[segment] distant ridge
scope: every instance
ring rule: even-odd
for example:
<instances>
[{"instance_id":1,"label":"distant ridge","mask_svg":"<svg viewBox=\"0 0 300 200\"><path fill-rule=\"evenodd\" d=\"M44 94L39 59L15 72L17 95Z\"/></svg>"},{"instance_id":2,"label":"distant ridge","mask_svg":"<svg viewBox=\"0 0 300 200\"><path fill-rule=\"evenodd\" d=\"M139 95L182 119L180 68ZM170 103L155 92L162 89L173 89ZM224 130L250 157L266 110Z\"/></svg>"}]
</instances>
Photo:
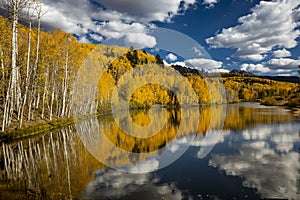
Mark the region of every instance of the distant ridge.
<instances>
[{"instance_id":1,"label":"distant ridge","mask_svg":"<svg viewBox=\"0 0 300 200\"><path fill-rule=\"evenodd\" d=\"M252 73L242 70L238 70L234 69L228 73L222 73L222 77L232 77L236 76L251 77L255 77L265 79L277 81L282 82L299 83L299 77L295 76L257 76Z\"/></svg>"},{"instance_id":2,"label":"distant ridge","mask_svg":"<svg viewBox=\"0 0 300 200\"><path fill-rule=\"evenodd\" d=\"M256 77L272 80L282 82L298 83L299 83L300 79L300 77L294 76L258 76Z\"/></svg>"}]
</instances>

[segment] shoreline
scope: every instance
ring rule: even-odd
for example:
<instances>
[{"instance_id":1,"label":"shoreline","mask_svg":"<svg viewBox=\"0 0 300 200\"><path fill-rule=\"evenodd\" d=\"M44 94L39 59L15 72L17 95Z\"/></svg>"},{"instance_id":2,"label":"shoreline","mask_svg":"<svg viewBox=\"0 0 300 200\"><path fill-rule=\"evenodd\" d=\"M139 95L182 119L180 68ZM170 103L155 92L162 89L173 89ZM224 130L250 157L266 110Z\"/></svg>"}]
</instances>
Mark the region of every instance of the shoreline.
<instances>
[{"instance_id":1,"label":"shoreline","mask_svg":"<svg viewBox=\"0 0 300 200\"><path fill-rule=\"evenodd\" d=\"M3 143L9 143L18 141L23 139L32 138L41 135L45 134L46 132L53 131L60 129L67 126L73 125L76 121L77 120L84 120L93 117L105 115L110 114L106 112L104 113L87 116L80 116L76 118L72 117L68 118L52 120L53 121L45 121L45 123L42 123L24 128L18 129L16 129L12 131L0 132L0 144ZM259 106L272 107L279 107L284 108L290 111L294 117L299 118L300 118L300 108L298 107L290 107L282 105L264 105L258 102L241 102L237 103L229 103L224 105L237 105L245 103L252 104L250 103L261 105Z\"/></svg>"}]
</instances>

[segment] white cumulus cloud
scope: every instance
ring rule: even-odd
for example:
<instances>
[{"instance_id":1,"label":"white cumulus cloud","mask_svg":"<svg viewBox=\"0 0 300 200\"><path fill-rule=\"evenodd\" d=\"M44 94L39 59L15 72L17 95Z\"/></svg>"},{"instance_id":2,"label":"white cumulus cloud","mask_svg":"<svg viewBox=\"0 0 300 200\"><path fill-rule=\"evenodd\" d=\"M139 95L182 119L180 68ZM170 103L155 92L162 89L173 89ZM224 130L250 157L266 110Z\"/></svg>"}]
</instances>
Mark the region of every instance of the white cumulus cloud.
<instances>
[{"instance_id":1,"label":"white cumulus cloud","mask_svg":"<svg viewBox=\"0 0 300 200\"><path fill-rule=\"evenodd\" d=\"M273 52L273 56L277 58L291 57L289 56L291 56L291 52L285 49L281 49L283 50L277 50Z\"/></svg>"},{"instance_id":2,"label":"white cumulus cloud","mask_svg":"<svg viewBox=\"0 0 300 200\"><path fill-rule=\"evenodd\" d=\"M136 21L150 22L153 21L167 21L177 14L182 9L179 4L183 3L183 9L188 8L188 5L193 4L197 1L195 0L185 0L187 1L177 0L168 1L162 0L156 0L155 2L151 1L139 0L96 0L96 2L100 3L106 8L110 10L116 11L120 13L125 13Z\"/></svg>"},{"instance_id":3,"label":"white cumulus cloud","mask_svg":"<svg viewBox=\"0 0 300 200\"><path fill-rule=\"evenodd\" d=\"M284 69L288 70L297 69L297 68L300 64L300 60L296 60L288 58L281 58L277 59L272 59L269 61L265 63L265 65L272 69Z\"/></svg>"},{"instance_id":4,"label":"white cumulus cloud","mask_svg":"<svg viewBox=\"0 0 300 200\"><path fill-rule=\"evenodd\" d=\"M203 69L208 71L221 68L223 64L222 62L210 59L202 58L197 58L193 59L189 59L185 61L186 65L198 69Z\"/></svg>"},{"instance_id":5,"label":"white cumulus cloud","mask_svg":"<svg viewBox=\"0 0 300 200\"><path fill-rule=\"evenodd\" d=\"M80 41L86 41L88 33L96 33L102 35L103 39L108 38L117 39L124 36L127 33L135 33L146 34L147 27L152 26L154 21L167 22L171 21L174 16L181 14L192 5L196 3L196 0L171 0L173 1L157 0L154 4L152 1L140 0L97 0L93 1L85 0L58 0L54 1L50 0L44 0L42 3L43 12L42 21L43 25L48 29L53 30L57 28L67 32L76 34L80 39ZM102 38L98 37L97 41ZM128 39L132 39L130 35ZM96 37L94 35L90 37ZM149 41L153 43L153 40Z\"/></svg>"},{"instance_id":6,"label":"white cumulus cloud","mask_svg":"<svg viewBox=\"0 0 300 200\"><path fill-rule=\"evenodd\" d=\"M230 48L237 49L234 55L242 59L246 59L256 61L262 60L265 56L265 54L271 52L275 47L288 49L297 46L297 41L295 40L299 37L300 33L298 28L300 24L297 20L299 20L299 0L274 0L272 1L262 1L253 8L251 10L250 14L243 16L238 19L239 24L236 26L222 29L221 32L213 37L206 39L206 41L212 48Z\"/></svg>"},{"instance_id":7,"label":"white cumulus cloud","mask_svg":"<svg viewBox=\"0 0 300 200\"><path fill-rule=\"evenodd\" d=\"M100 35L96 34L90 34L90 37L94 40L98 42L101 42L103 39L104 38Z\"/></svg>"},{"instance_id":8,"label":"white cumulus cloud","mask_svg":"<svg viewBox=\"0 0 300 200\"><path fill-rule=\"evenodd\" d=\"M177 56L171 53L167 55L166 58L167 59L170 61L172 61L172 62L177 60Z\"/></svg>"},{"instance_id":9,"label":"white cumulus cloud","mask_svg":"<svg viewBox=\"0 0 300 200\"><path fill-rule=\"evenodd\" d=\"M265 67L261 64L252 64L244 63L246 64L242 64L241 69L242 70L254 73L266 73L270 72L270 69L266 67Z\"/></svg>"},{"instance_id":10,"label":"white cumulus cloud","mask_svg":"<svg viewBox=\"0 0 300 200\"><path fill-rule=\"evenodd\" d=\"M191 59L186 59L188 60L172 63L169 65L178 65L191 68L202 70L202 69L209 72L228 72L228 70L222 68L223 64L223 62L205 58L195 58Z\"/></svg>"},{"instance_id":11,"label":"white cumulus cloud","mask_svg":"<svg viewBox=\"0 0 300 200\"><path fill-rule=\"evenodd\" d=\"M267 73L272 75L273 74L279 74L287 76L288 75L297 75L297 71L298 67L300 64L300 59L297 60L288 58L276 58L268 61L257 64L251 64L245 63L241 65L241 70L247 71L258 74L263 74Z\"/></svg>"},{"instance_id":12,"label":"white cumulus cloud","mask_svg":"<svg viewBox=\"0 0 300 200\"><path fill-rule=\"evenodd\" d=\"M130 33L125 36L125 41L126 45L134 47L139 49L147 47L151 48L155 46L156 45L156 41L155 37L148 35L144 33Z\"/></svg>"}]
</instances>

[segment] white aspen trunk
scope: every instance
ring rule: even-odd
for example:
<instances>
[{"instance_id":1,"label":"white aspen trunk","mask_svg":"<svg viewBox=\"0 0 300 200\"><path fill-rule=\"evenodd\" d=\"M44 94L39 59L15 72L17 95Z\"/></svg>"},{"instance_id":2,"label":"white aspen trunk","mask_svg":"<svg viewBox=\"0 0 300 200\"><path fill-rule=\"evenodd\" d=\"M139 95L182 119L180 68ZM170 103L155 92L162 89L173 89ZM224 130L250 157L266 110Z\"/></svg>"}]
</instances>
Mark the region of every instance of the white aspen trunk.
<instances>
[{"instance_id":1,"label":"white aspen trunk","mask_svg":"<svg viewBox=\"0 0 300 200\"><path fill-rule=\"evenodd\" d=\"M9 118L8 120L9 115L8 117L9 106L9 102L10 90L8 89L7 91L5 103L4 107L4 111L2 125L2 132L6 131L5 130L5 125L9 123L8 122ZM11 80L10 78L9 81L8 88L10 88Z\"/></svg>"},{"instance_id":2,"label":"white aspen trunk","mask_svg":"<svg viewBox=\"0 0 300 200\"><path fill-rule=\"evenodd\" d=\"M53 112L53 105L55 97L55 93L56 85L54 77L56 76L56 65L53 66L52 75L52 85L51 98L49 114L49 119L52 120Z\"/></svg>"},{"instance_id":3,"label":"white aspen trunk","mask_svg":"<svg viewBox=\"0 0 300 200\"><path fill-rule=\"evenodd\" d=\"M53 84L51 95L50 109L49 112L49 119L52 120L53 110L53 104L55 95L54 97L55 84L54 86Z\"/></svg>"},{"instance_id":4,"label":"white aspen trunk","mask_svg":"<svg viewBox=\"0 0 300 200\"><path fill-rule=\"evenodd\" d=\"M59 101L58 95L58 91L56 91L55 96L56 105L56 109L55 113L56 111L56 116L59 116L60 106L61 108L60 104L61 104Z\"/></svg>"},{"instance_id":5,"label":"white aspen trunk","mask_svg":"<svg viewBox=\"0 0 300 200\"><path fill-rule=\"evenodd\" d=\"M13 115L13 112L16 104L18 107L19 101L21 99L18 99L19 95L17 94L19 90L18 87L19 82L18 81L18 71L17 62L18 50L17 46L18 38L17 40L18 32L18 18L19 2L17 1L13 1L12 4L13 14L12 33L12 37L11 44L12 42L11 52L12 50L11 57L11 68L10 83L7 92L5 105L3 119L2 131L6 130L5 129L5 126L9 124Z\"/></svg>"},{"instance_id":6,"label":"white aspen trunk","mask_svg":"<svg viewBox=\"0 0 300 200\"><path fill-rule=\"evenodd\" d=\"M41 93L37 92L37 96L35 105L35 109L38 109L39 107L40 98L40 94Z\"/></svg>"},{"instance_id":7,"label":"white aspen trunk","mask_svg":"<svg viewBox=\"0 0 300 200\"><path fill-rule=\"evenodd\" d=\"M42 99L42 112L41 116L43 120L44 118L45 102L48 91L49 77L49 67L48 65L45 73L46 78L45 79L44 89Z\"/></svg>"},{"instance_id":8,"label":"white aspen trunk","mask_svg":"<svg viewBox=\"0 0 300 200\"><path fill-rule=\"evenodd\" d=\"M30 55L31 49L31 31L32 33L31 21L29 21L29 26L28 41L27 58L26 70L26 74L25 89L24 97L22 106L20 114L20 128L22 127L23 121L23 117L25 106L27 101L27 97L29 88L30 77L29 76L30 61L31 53Z\"/></svg>"},{"instance_id":9,"label":"white aspen trunk","mask_svg":"<svg viewBox=\"0 0 300 200\"><path fill-rule=\"evenodd\" d=\"M36 55L33 69L32 70L32 80L35 80L37 72L39 60L40 42L40 32L41 28L40 28L41 10L41 5L39 0L37 2L36 11L37 9L37 30L36 49ZM36 109L37 105L38 107L37 101L36 94L38 94L37 87L38 89L38 84L37 86L35 82L32 82L32 88L30 93L28 103L29 101L28 115L28 119L26 120L30 121L31 119L32 109Z\"/></svg>"},{"instance_id":10,"label":"white aspen trunk","mask_svg":"<svg viewBox=\"0 0 300 200\"><path fill-rule=\"evenodd\" d=\"M41 8L40 1L38 1L38 6L37 4L38 9L38 13L37 20L38 18L37 31L37 39L36 43L37 41L36 52L35 68L36 70L38 67L39 58L40 42L40 33L41 27L40 29L41 22L40 24L41 16Z\"/></svg>"},{"instance_id":11,"label":"white aspen trunk","mask_svg":"<svg viewBox=\"0 0 300 200\"><path fill-rule=\"evenodd\" d=\"M67 88L68 71L68 55L69 57L68 50L69 46L68 45L68 40L67 43L66 53L65 57L66 55L65 62L65 75L63 83L63 97L62 108L61 117L64 117L65 115L66 104Z\"/></svg>"},{"instance_id":12,"label":"white aspen trunk","mask_svg":"<svg viewBox=\"0 0 300 200\"><path fill-rule=\"evenodd\" d=\"M0 60L1 66L2 76L2 80L3 88L4 90L5 82L5 70L3 57L4 55L2 48L0 46L0 53L1 59Z\"/></svg>"},{"instance_id":13,"label":"white aspen trunk","mask_svg":"<svg viewBox=\"0 0 300 200\"><path fill-rule=\"evenodd\" d=\"M33 99L32 98L29 100L28 113L27 121L30 121L31 119L31 112Z\"/></svg>"},{"instance_id":14,"label":"white aspen trunk","mask_svg":"<svg viewBox=\"0 0 300 200\"><path fill-rule=\"evenodd\" d=\"M13 4L13 18L12 37L12 70L11 74L12 82L11 86L13 94L12 97L12 102L13 108L15 104L17 108L20 106L20 101L21 93L19 79L19 68L17 64L18 52L18 20L19 4L20 2L19 1L15 1Z\"/></svg>"}]
</instances>

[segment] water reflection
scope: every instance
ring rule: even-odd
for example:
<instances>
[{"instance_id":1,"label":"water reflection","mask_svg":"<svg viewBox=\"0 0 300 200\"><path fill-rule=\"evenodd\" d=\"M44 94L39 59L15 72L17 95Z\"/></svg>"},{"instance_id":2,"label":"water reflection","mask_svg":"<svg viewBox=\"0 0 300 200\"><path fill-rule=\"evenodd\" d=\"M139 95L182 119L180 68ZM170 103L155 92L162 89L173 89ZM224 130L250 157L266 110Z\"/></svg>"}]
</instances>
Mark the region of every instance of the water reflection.
<instances>
[{"instance_id":1,"label":"water reflection","mask_svg":"<svg viewBox=\"0 0 300 200\"><path fill-rule=\"evenodd\" d=\"M300 199L300 181L299 148L299 137L297 133L300 129L300 123L289 123L270 126L261 126L251 129L247 129L241 132L240 138L233 143L233 148L238 150L238 153L233 155L214 155L210 161L210 165L225 171L229 175L242 177L244 186L256 188L263 198L273 198Z\"/></svg>"},{"instance_id":2,"label":"water reflection","mask_svg":"<svg viewBox=\"0 0 300 200\"><path fill-rule=\"evenodd\" d=\"M21 190L23 194L22 198L26 199L30 198L53 199L70 198L79 195L85 188L85 184L93 179L92 173L97 169L105 167L90 155L86 151L77 135L74 131L74 127L67 127L57 132L49 134L40 138L20 142L16 144L2 145L2 152L4 161L4 165L3 167L6 173L6 178L10 181L12 185L7 185L5 189L1 195L5 195L0 199L13 199L15 191Z\"/></svg>"},{"instance_id":3,"label":"water reflection","mask_svg":"<svg viewBox=\"0 0 300 200\"><path fill-rule=\"evenodd\" d=\"M299 124L292 122L293 118L289 113L282 109L251 106L235 105L225 109L221 106L197 108L187 108L180 110L153 110L149 117L148 113L144 111L131 111L130 116L135 123L141 126L148 126L154 118L158 124L153 130L159 128L160 132L148 138L140 139L126 133L118 127L121 122L125 127L129 125L122 114L116 119L109 115L82 121L74 126L70 126L36 139L32 139L10 144L3 144L1 152L1 168L0 199L59 199L63 198L114 199L151 199L155 198L166 199L198 198L199 192L192 189L192 185L185 185L183 191L180 181L182 174L171 174L175 182L163 181L157 173L132 174L107 168L103 163L107 163L115 168L131 172L137 172L152 171L165 165L175 155L191 147L183 156L189 158L185 165L195 169L209 168L208 163L196 161L208 155L209 165L217 168L214 173L218 174L218 169L226 172L226 174L243 178L243 185L257 190L262 197L271 198L275 197L299 199L299 137L298 133L300 129ZM217 152L212 148L216 143L223 146ZM199 179L195 183L200 186L206 184ZM216 184L214 189L218 194L218 188L223 186ZM199 174L199 170L190 170L195 175ZM231 181L230 175L222 178ZM168 167L162 173L168 174ZM197 112L201 120L195 118ZM103 162L98 162L100 155ZM182 126L179 130L179 121ZM189 162L195 164L189 166Z\"/></svg>"},{"instance_id":4,"label":"water reflection","mask_svg":"<svg viewBox=\"0 0 300 200\"><path fill-rule=\"evenodd\" d=\"M142 199L149 200L158 199L162 199L183 200L184 194L173 184L158 184L160 178L154 177L150 174L135 174L112 170L103 170L96 172L95 178L92 182L87 185L87 188L83 195L83 198L92 199L127 199L136 200Z\"/></svg>"}]
</instances>

